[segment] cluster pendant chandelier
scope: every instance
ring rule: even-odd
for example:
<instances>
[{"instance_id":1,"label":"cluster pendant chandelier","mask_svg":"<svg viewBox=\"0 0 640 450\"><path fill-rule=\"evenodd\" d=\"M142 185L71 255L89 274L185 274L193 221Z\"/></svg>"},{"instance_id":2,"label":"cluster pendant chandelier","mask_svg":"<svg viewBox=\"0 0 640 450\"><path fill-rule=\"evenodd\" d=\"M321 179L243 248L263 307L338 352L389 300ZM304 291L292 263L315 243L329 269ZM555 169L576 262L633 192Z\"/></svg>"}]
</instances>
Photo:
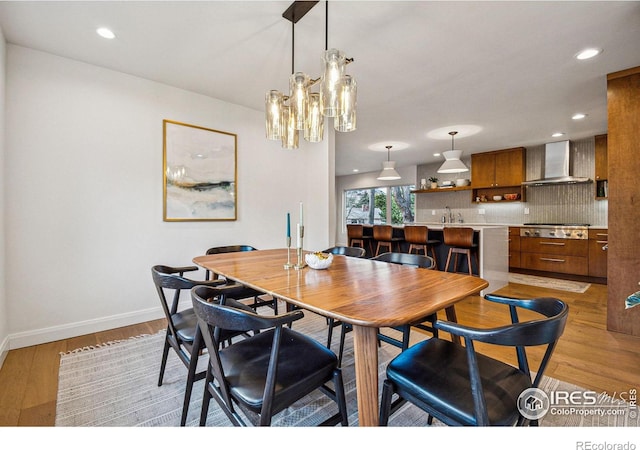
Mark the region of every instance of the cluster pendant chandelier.
<instances>
[{"instance_id":1,"label":"cluster pendant chandelier","mask_svg":"<svg viewBox=\"0 0 640 450\"><path fill-rule=\"evenodd\" d=\"M452 142L451 146L451 150L443 152L443 156L445 157L445 161L442 165L437 171L439 173L455 173L464 172L469 170L465 164L460 160L460 156L462 155L462 151L458 150L454 150L454 137L457 133L457 131L452 131L447 134L451 135Z\"/></svg>"},{"instance_id":2,"label":"cluster pendant chandelier","mask_svg":"<svg viewBox=\"0 0 640 450\"><path fill-rule=\"evenodd\" d=\"M354 60L345 57L344 53L335 49L327 49L328 11L328 2L326 2L325 27L325 49L322 60L324 69L321 78L313 79L303 72L295 72L294 59L295 25L318 1L295 1L282 15L292 22L292 73L289 84L289 96L277 90L271 90L266 93L265 110L266 138L273 140L281 140L283 148L296 149L299 145L299 135L301 130L305 141L317 143L324 139L324 117L334 117L334 129L343 133L356 130L356 103L357 91L355 78L345 73L345 66ZM317 87L317 92L311 91Z\"/></svg>"}]
</instances>

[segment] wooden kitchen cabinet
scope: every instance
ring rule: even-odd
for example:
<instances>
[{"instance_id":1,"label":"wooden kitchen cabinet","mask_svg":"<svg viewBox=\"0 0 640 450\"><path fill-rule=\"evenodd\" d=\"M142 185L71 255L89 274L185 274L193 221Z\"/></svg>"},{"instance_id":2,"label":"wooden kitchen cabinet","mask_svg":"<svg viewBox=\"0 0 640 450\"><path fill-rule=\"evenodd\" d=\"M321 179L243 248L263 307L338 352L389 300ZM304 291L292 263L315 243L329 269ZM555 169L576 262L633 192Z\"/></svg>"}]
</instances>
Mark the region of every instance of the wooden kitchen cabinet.
<instances>
[{"instance_id":1,"label":"wooden kitchen cabinet","mask_svg":"<svg viewBox=\"0 0 640 450\"><path fill-rule=\"evenodd\" d=\"M588 273L590 277L605 278L607 277L607 265L608 243L608 229L589 229L589 266Z\"/></svg>"},{"instance_id":2,"label":"wooden kitchen cabinet","mask_svg":"<svg viewBox=\"0 0 640 450\"><path fill-rule=\"evenodd\" d=\"M518 186L519 188L525 177L525 149L521 147L517 148L474 154L471 155L472 187L477 188L508 187Z\"/></svg>"},{"instance_id":3,"label":"wooden kitchen cabinet","mask_svg":"<svg viewBox=\"0 0 640 450\"><path fill-rule=\"evenodd\" d=\"M595 143L595 199L606 199L608 196L608 146L607 134L599 135L594 137Z\"/></svg>"},{"instance_id":4,"label":"wooden kitchen cabinet","mask_svg":"<svg viewBox=\"0 0 640 450\"><path fill-rule=\"evenodd\" d=\"M539 238L528 237L520 239L521 261L521 267L532 270L552 272L587 276L589 268L588 259L588 239L561 239Z\"/></svg>"},{"instance_id":5,"label":"wooden kitchen cabinet","mask_svg":"<svg viewBox=\"0 0 640 450\"><path fill-rule=\"evenodd\" d=\"M520 235L520 227L509 227L509 233L508 237L509 241L509 267L514 268L521 268L521 258Z\"/></svg>"},{"instance_id":6,"label":"wooden kitchen cabinet","mask_svg":"<svg viewBox=\"0 0 640 450\"><path fill-rule=\"evenodd\" d=\"M510 193L516 193L521 195L518 201L524 201L524 197L525 191L521 184L525 180L526 160L526 150L522 147L474 154L471 155L471 185L473 189L473 199L484 195L490 202L494 195L502 195Z\"/></svg>"}]
</instances>

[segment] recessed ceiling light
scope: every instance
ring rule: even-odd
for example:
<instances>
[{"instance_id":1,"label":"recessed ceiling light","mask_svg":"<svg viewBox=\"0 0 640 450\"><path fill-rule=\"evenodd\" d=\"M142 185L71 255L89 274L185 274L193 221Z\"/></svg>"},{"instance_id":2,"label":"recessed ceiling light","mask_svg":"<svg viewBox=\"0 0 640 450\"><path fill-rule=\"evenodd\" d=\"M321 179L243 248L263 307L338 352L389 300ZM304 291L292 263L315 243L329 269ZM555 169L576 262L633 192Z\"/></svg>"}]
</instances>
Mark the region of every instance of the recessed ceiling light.
<instances>
[{"instance_id":1,"label":"recessed ceiling light","mask_svg":"<svg viewBox=\"0 0 640 450\"><path fill-rule=\"evenodd\" d=\"M550 136L555 137L560 137L564 135L565 134L561 132L558 132L554 133Z\"/></svg>"},{"instance_id":2,"label":"recessed ceiling light","mask_svg":"<svg viewBox=\"0 0 640 450\"><path fill-rule=\"evenodd\" d=\"M602 52L602 49L594 48L587 48L575 55L575 58L579 60L583 60L592 58L598 55Z\"/></svg>"},{"instance_id":3,"label":"recessed ceiling light","mask_svg":"<svg viewBox=\"0 0 640 450\"><path fill-rule=\"evenodd\" d=\"M574 114L572 117L573 120L579 120L583 119L588 115L581 113L576 113L578 114Z\"/></svg>"},{"instance_id":4,"label":"recessed ceiling light","mask_svg":"<svg viewBox=\"0 0 640 450\"><path fill-rule=\"evenodd\" d=\"M106 39L113 39L115 38L115 34L110 29L103 27L96 29L97 34Z\"/></svg>"},{"instance_id":5,"label":"recessed ceiling light","mask_svg":"<svg viewBox=\"0 0 640 450\"><path fill-rule=\"evenodd\" d=\"M442 155L439 153L434 153L433 156L435 157L439 157Z\"/></svg>"},{"instance_id":6,"label":"recessed ceiling light","mask_svg":"<svg viewBox=\"0 0 640 450\"><path fill-rule=\"evenodd\" d=\"M359 169L353 169L352 171L355 173L359 172Z\"/></svg>"}]
</instances>

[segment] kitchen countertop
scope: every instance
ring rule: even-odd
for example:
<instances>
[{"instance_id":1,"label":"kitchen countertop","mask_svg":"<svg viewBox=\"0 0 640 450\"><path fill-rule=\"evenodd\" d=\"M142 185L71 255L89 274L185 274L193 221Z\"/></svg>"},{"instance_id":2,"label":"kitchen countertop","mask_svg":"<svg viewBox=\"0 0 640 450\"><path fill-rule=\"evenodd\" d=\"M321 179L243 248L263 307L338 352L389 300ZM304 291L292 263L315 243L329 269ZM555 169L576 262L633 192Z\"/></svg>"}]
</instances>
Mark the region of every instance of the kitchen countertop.
<instances>
[{"instance_id":1,"label":"kitchen countertop","mask_svg":"<svg viewBox=\"0 0 640 450\"><path fill-rule=\"evenodd\" d=\"M496 227L502 226L513 227L531 227L536 225L530 225L507 223L475 223L471 222L455 223L428 222L427 222L416 222L404 224L407 225L425 225L431 228L436 229L440 229L444 226L469 226L473 228ZM589 225L588 228L593 229L606 229L609 227L606 225Z\"/></svg>"}]
</instances>

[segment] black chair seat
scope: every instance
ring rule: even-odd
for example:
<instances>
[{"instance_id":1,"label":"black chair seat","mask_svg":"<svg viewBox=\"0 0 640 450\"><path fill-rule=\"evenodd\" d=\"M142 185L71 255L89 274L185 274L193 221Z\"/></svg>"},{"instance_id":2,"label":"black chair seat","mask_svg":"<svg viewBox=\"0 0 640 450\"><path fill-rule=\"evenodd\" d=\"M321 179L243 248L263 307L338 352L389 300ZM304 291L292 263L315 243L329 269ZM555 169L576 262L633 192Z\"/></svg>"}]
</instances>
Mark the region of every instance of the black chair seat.
<instances>
[{"instance_id":1,"label":"black chair seat","mask_svg":"<svg viewBox=\"0 0 640 450\"><path fill-rule=\"evenodd\" d=\"M465 348L448 341L437 339L430 339L410 347L393 360L387 368L387 378L399 386L400 395L406 398L419 398L439 411L445 411L447 416L458 423L476 425L471 385L468 373L468 362ZM477 353L479 373L487 403L493 406L488 410L490 423L494 425L513 425L520 419L515 406L519 395L526 389L532 386L531 378L516 368Z\"/></svg>"},{"instance_id":2,"label":"black chair seat","mask_svg":"<svg viewBox=\"0 0 640 450\"><path fill-rule=\"evenodd\" d=\"M314 390L320 385L331 380L337 363L337 358L335 354L316 341L288 328L283 328L277 371L277 378L273 403L273 415ZM270 351L273 341L273 329L259 334L247 341L241 341L220 351L220 359L233 396L255 413L259 413L262 408Z\"/></svg>"}]
</instances>

